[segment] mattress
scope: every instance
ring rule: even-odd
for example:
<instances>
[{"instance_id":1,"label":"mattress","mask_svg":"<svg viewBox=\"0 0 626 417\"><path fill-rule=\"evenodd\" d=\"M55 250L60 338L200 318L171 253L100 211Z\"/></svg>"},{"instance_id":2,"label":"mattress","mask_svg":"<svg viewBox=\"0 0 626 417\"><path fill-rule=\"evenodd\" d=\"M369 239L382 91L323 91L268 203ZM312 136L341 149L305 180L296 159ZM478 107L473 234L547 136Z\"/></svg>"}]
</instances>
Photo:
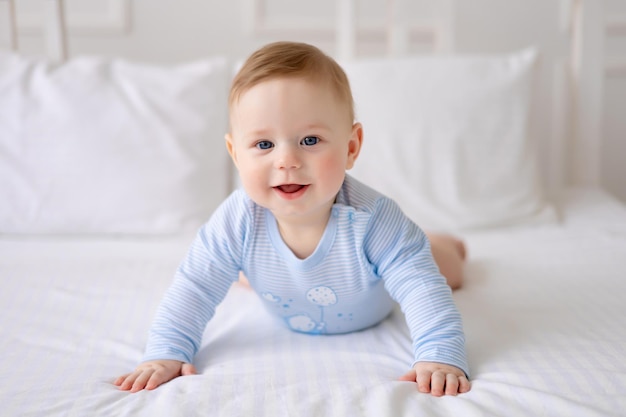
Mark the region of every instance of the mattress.
<instances>
[{"instance_id":1,"label":"mattress","mask_svg":"<svg viewBox=\"0 0 626 417\"><path fill-rule=\"evenodd\" d=\"M464 395L438 398L418 392L414 383L396 381L412 365L411 342L399 309L376 327L346 335L312 336L290 332L266 313L255 293L235 284L209 325L195 363L200 374L177 378L153 391L121 392L112 383L116 376L133 369L141 357L150 323L158 304L192 237L152 238L0 237L0 416L378 416L623 416L626 412L626 208L600 190L576 189L563 194L559 202L560 224L499 229L464 235L469 251L465 286L453 294L464 319L473 390Z\"/></svg>"}]
</instances>

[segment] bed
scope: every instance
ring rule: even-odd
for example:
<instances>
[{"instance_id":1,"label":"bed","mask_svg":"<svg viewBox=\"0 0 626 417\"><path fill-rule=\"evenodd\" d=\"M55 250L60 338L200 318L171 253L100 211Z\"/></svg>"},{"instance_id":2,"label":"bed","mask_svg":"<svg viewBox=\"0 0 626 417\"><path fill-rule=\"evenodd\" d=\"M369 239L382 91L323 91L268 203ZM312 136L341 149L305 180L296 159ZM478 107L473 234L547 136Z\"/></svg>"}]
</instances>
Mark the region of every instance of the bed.
<instances>
[{"instance_id":1,"label":"bed","mask_svg":"<svg viewBox=\"0 0 626 417\"><path fill-rule=\"evenodd\" d=\"M168 66L99 57L74 57L62 63L13 53L0 53L0 344L0 415L7 416L449 416L623 416L626 411L626 278L626 205L590 180L566 181L564 155L577 156L585 141L564 141L554 133L574 134L563 127L538 123L546 101L536 99L538 69L547 62L546 51L530 47L496 55L462 55L364 59L338 56L353 85L358 116L365 126L365 146L352 175L393 196L409 216L426 229L457 234L468 247L464 286L453 294L463 318L472 385L469 394L440 398L418 393L414 384L397 380L413 362L408 331L398 308L378 326L356 333L327 336L300 335L276 324L252 290L235 283L207 327L195 364L200 374L177 378L155 390L129 394L111 384L116 377L134 368L141 357L154 313L196 231L237 183L222 142L228 124L225 106L228 83L239 61L219 56ZM349 33L339 43L351 50ZM556 98L547 105L567 105ZM539 144L542 131L550 140Z\"/></svg>"},{"instance_id":2,"label":"bed","mask_svg":"<svg viewBox=\"0 0 626 417\"><path fill-rule=\"evenodd\" d=\"M160 297L189 242L183 238L138 239L70 238L29 239L3 238L0 244L2 272L2 353L0 360L3 416L215 415L238 416L265 415L407 416L412 415L556 415L621 416L626 408L625 330L623 325L626 258L626 210L612 198L597 190L571 189L561 197L563 223L534 230L496 231L465 236L470 252L465 287L454 294L464 320L473 387L470 393L456 397L435 398L417 393L413 384L396 381L411 361L410 342L399 310L375 328L352 334L323 337L300 335L276 325L250 290L235 285L207 329L206 336L196 362L200 375L176 379L154 391L131 394L119 391L111 383L115 376L133 368L142 354L147 330Z\"/></svg>"}]
</instances>

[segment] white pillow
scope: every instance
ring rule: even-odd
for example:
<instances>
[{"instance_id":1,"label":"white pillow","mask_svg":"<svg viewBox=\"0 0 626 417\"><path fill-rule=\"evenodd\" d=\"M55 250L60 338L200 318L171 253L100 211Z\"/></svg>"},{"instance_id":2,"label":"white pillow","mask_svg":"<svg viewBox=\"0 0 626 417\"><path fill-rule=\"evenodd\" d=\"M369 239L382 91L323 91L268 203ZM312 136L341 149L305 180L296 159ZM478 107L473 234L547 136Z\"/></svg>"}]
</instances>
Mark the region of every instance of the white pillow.
<instances>
[{"instance_id":1,"label":"white pillow","mask_svg":"<svg viewBox=\"0 0 626 417\"><path fill-rule=\"evenodd\" d=\"M552 221L555 213L544 198L534 146L528 135L530 92L536 54L534 50L526 50L512 55L485 57L453 56L371 60L343 64L353 88L357 118L364 126L364 142L361 154L350 174L396 200L409 217L424 228L431 230L458 231L524 223Z\"/></svg>"},{"instance_id":2,"label":"white pillow","mask_svg":"<svg viewBox=\"0 0 626 417\"><path fill-rule=\"evenodd\" d=\"M224 59L210 59L173 67L142 65L125 61L91 57L76 58L57 66L40 59L28 59L12 54L0 54L0 213L0 233L62 233L157 234L178 232L198 227L228 193L228 159L223 137L227 129L227 94L230 72Z\"/></svg>"}]
</instances>

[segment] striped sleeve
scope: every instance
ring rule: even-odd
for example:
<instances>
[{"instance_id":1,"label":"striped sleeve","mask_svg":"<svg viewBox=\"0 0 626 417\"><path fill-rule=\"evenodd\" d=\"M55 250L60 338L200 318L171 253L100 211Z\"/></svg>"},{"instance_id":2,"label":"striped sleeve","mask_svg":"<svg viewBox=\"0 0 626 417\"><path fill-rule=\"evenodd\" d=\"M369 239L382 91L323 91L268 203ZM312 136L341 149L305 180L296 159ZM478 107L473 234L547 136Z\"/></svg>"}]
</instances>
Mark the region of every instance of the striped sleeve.
<instances>
[{"instance_id":1,"label":"striped sleeve","mask_svg":"<svg viewBox=\"0 0 626 417\"><path fill-rule=\"evenodd\" d=\"M439 271L432 257L428 240L423 231L405 216L397 205L391 199L379 198L376 211L371 218L365 243L366 253L376 270L377 275L383 279L387 290L391 296L400 306L405 315L412 339L415 362L426 361L448 364L459 368L469 375L461 317L455 305L450 288Z\"/></svg>"},{"instance_id":2,"label":"striped sleeve","mask_svg":"<svg viewBox=\"0 0 626 417\"><path fill-rule=\"evenodd\" d=\"M247 201L242 192L235 192L217 209L207 224L200 229L187 254L177 270L173 282L165 294L158 309L151 328L143 361L167 359L191 362L199 348L204 330L208 321L213 317L216 308L225 296L231 284L238 278L245 239L250 222Z\"/></svg>"}]
</instances>

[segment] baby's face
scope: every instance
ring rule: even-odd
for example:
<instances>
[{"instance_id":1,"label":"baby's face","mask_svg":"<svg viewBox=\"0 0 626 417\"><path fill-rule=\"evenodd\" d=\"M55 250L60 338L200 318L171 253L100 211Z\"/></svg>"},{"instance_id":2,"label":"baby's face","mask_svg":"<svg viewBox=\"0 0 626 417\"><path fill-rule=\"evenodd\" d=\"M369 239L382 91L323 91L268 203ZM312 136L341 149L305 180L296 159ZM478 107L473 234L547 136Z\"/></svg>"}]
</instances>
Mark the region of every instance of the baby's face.
<instances>
[{"instance_id":1,"label":"baby's face","mask_svg":"<svg viewBox=\"0 0 626 417\"><path fill-rule=\"evenodd\" d=\"M254 202L269 209L278 220L297 217L306 221L306 217L327 216L345 177L345 170L351 168L360 148L361 140L361 128L359 124L353 125L345 105L338 100L330 89L300 78L278 78L262 82L243 93L231 108L231 134L227 135L227 146L236 165L244 188Z\"/></svg>"}]
</instances>

